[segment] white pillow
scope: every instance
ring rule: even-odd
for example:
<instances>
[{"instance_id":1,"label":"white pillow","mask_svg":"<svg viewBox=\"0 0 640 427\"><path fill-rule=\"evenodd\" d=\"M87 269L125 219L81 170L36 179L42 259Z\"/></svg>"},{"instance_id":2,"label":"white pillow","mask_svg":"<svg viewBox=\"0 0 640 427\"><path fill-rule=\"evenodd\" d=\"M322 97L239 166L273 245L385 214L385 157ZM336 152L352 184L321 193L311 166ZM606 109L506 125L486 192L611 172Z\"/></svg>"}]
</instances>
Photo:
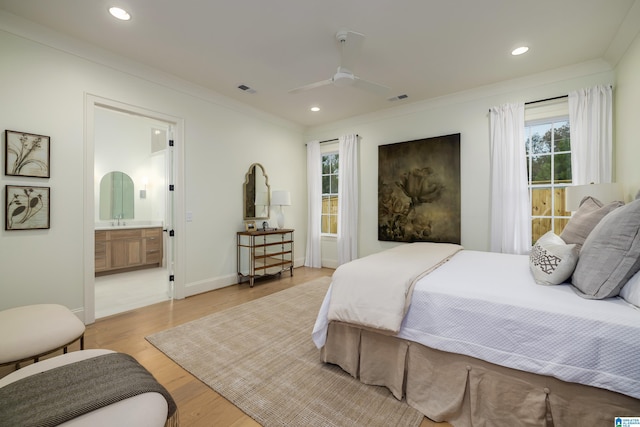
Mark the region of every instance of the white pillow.
<instances>
[{"instance_id":1,"label":"white pillow","mask_svg":"<svg viewBox=\"0 0 640 427\"><path fill-rule=\"evenodd\" d=\"M535 282L541 285L555 285L563 283L572 275L578 260L579 248L574 244L566 244L562 238L550 231L540 237L533 247L530 253L530 266Z\"/></svg>"},{"instance_id":2,"label":"white pillow","mask_svg":"<svg viewBox=\"0 0 640 427\"><path fill-rule=\"evenodd\" d=\"M640 308L640 271L635 273L622 288L619 295L626 301Z\"/></svg>"}]
</instances>

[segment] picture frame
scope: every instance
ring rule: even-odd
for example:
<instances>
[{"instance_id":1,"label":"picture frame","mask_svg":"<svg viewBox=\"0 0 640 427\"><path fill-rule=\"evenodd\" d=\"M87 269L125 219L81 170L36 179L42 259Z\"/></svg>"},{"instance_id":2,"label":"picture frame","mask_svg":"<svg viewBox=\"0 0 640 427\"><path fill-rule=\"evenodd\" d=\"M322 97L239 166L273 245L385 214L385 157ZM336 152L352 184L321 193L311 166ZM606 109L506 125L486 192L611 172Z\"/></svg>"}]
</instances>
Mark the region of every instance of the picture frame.
<instances>
[{"instance_id":1,"label":"picture frame","mask_svg":"<svg viewBox=\"0 0 640 427\"><path fill-rule=\"evenodd\" d=\"M460 167L460 133L395 143L378 146L378 241L454 243L461 244L461 190Z\"/></svg>"},{"instance_id":2,"label":"picture frame","mask_svg":"<svg viewBox=\"0 0 640 427\"><path fill-rule=\"evenodd\" d=\"M256 222L254 221L245 221L245 231L250 232L256 231Z\"/></svg>"},{"instance_id":3,"label":"picture frame","mask_svg":"<svg viewBox=\"0 0 640 427\"><path fill-rule=\"evenodd\" d=\"M50 187L29 186L19 185L5 185L5 230L23 230L46 229L50 229Z\"/></svg>"},{"instance_id":4,"label":"picture frame","mask_svg":"<svg viewBox=\"0 0 640 427\"><path fill-rule=\"evenodd\" d=\"M14 176L45 178L50 178L50 137L48 136L10 130L5 130L5 175Z\"/></svg>"}]
</instances>

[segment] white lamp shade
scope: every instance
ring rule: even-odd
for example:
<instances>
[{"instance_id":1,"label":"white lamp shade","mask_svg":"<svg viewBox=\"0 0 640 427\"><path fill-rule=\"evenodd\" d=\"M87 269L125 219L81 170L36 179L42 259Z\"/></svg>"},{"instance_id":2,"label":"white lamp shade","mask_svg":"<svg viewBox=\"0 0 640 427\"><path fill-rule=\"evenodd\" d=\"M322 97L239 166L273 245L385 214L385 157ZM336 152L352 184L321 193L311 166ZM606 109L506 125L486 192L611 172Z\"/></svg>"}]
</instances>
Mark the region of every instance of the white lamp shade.
<instances>
[{"instance_id":1,"label":"white lamp shade","mask_svg":"<svg viewBox=\"0 0 640 427\"><path fill-rule=\"evenodd\" d=\"M621 186L617 183L605 183L603 184L592 184L568 186L565 190L566 204L566 210L574 212L577 211L580 203L584 197L589 196L593 197L604 204L610 203L610 202L622 200L622 193Z\"/></svg>"},{"instance_id":2,"label":"white lamp shade","mask_svg":"<svg viewBox=\"0 0 640 427\"><path fill-rule=\"evenodd\" d=\"M282 190L273 190L271 197L271 206L290 206L291 204L290 192Z\"/></svg>"}]
</instances>

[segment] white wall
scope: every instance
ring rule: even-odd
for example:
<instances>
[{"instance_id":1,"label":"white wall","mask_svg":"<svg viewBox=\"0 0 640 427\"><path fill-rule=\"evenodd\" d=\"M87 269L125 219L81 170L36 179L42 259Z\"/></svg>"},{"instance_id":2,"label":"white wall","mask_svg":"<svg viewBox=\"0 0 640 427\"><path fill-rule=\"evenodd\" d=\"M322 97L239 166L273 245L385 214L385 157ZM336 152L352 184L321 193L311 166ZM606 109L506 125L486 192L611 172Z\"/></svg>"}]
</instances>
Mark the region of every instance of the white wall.
<instances>
[{"instance_id":1,"label":"white wall","mask_svg":"<svg viewBox=\"0 0 640 427\"><path fill-rule=\"evenodd\" d=\"M616 68L616 74L617 80L616 84L614 105L615 117L614 123L616 147L615 157L616 161L616 176L618 181L623 183L627 202L633 199L640 188L640 36L638 36Z\"/></svg>"},{"instance_id":2,"label":"white wall","mask_svg":"<svg viewBox=\"0 0 640 427\"><path fill-rule=\"evenodd\" d=\"M93 222L93 216L84 219L85 204L95 202L84 199L85 159L85 96L93 95L183 119L184 123L185 180L186 204L182 209L193 212L193 221L185 224L186 253L181 255L185 263L187 295L235 282L236 258L234 233L242 228L242 185L248 166L257 161L264 165L272 188L290 189L293 203L287 210L287 225L297 229L295 259L303 261L306 222L305 155L301 128L288 122L255 110L206 90L67 38L0 11L0 94L0 128L51 135L51 179L19 178L0 175L0 186L10 184L51 186L51 226L50 230L0 231L0 267L3 273L0 285L0 309L26 304L47 302L64 304L82 315L85 267L82 261L85 251L93 251L93 247L84 247L85 235L84 220Z\"/></svg>"},{"instance_id":3,"label":"white wall","mask_svg":"<svg viewBox=\"0 0 640 427\"><path fill-rule=\"evenodd\" d=\"M306 135L306 140L325 140L349 133L360 134L360 186L359 255L364 256L393 246L398 243L377 241L377 206L378 146L380 145L457 133L461 133L461 171L462 227L461 242L464 247L475 250L489 250L490 180L490 156L488 111L493 106L511 102L538 100L567 94L569 91L598 84L614 84L614 73L611 67L604 62L596 61L514 81L510 81L426 102L409 104L377 113L357 117L329 125L311 129Z\"/></svg>"}]
</instances>

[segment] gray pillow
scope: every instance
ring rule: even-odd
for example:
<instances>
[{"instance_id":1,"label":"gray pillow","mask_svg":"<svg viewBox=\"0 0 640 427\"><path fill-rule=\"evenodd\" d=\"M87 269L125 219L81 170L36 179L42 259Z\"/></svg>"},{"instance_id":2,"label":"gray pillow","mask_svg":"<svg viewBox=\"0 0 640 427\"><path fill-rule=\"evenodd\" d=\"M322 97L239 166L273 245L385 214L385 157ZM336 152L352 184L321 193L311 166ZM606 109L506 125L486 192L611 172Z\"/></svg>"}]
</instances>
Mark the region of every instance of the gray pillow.
<instances>
[{"instance_id":1,"label":"gray pillow","mask_svg":"<svg viewBox=\"0 0 640 427\"><path fill-rule=\"evenodd\" d=\"M580 203L578 210L575 212L559 236L568 244L575 244L579 252L583 244L590 233L605 215L617 208L625 204L618 201L604 205L598 200L590 196L586 196Z\"/></svg>"},{"instance_id":2,"label":"gray pillow","mask_svg":"<svg viewBox=\"0 0 640 427\"><path fill-rule=\"evenodd\" d=\"M625 300L629 303L634 305L640 308L640 271L635 274L628 281L622 288L619 296Z\"/></svg>"},{"instance_id":3,"label":"gray pillow","mask_svg":"<svg viewBox=\"0 0 640 427\"><path fill-rule=\"evenodd\" d=\"M579 295L591 299L602 299L617 296L624 285L640 268L640 199L634 201L609 213L599 222L586 239L582 248L577 265L572 278L572 284L577 290Z\"/></svg>"}]
</instances>

